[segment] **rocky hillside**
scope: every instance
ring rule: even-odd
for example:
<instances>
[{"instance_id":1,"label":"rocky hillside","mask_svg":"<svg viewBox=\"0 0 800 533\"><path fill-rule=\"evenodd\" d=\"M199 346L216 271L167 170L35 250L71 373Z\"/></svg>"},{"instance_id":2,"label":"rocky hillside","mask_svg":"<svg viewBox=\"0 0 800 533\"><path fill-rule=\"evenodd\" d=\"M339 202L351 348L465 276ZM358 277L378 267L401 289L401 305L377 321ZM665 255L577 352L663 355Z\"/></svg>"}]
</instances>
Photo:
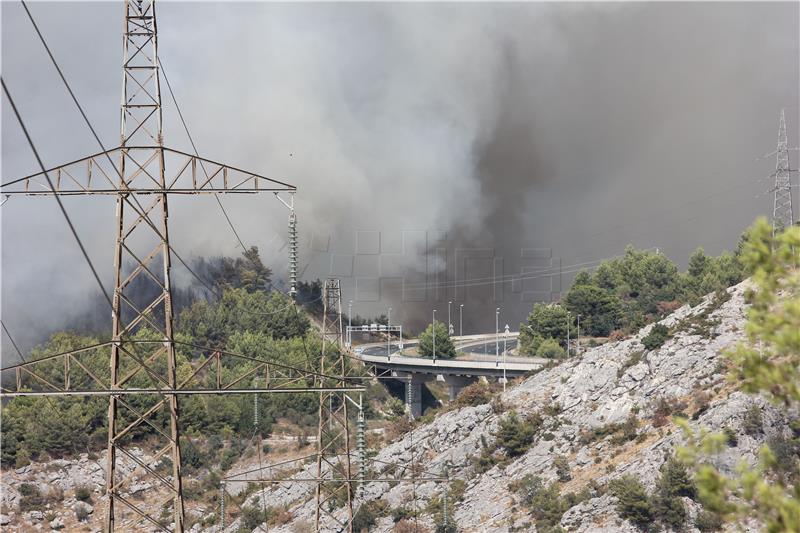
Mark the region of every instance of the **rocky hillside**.
<instances>
[{"instance_id":1,"label":"rocky hillside","mask_svg":"<svg viewBox=\"0 0 800 533\"><path fill-rule=\"evenodd\" d=\"M730 472L740 460L754 461L760 447L770 438L781 438L788 427L787 415L756 397L745 395L726 379L727 370L721 353L743 337L746 282L722 293L709 295L696 307L683 306L657 325L649 325L632 337L586 350L581 356L543 370L491 398L479 395L465 407L449 410L428 421L420 420L399 439L377 446L370 473L379 478L449 476L449 485L430 480L413 483L368 483L358 520L373 524L370 531L433 531L443 523L443 492L447 486L447 517L462 531L638 531L636 517L621 510L615 481L630 475L641 482L648 494L654 493L668 461L683 440L670 416L682 414L694 428L707 428L728 434L728 450L716 458L718 468ZM7 530L49 529L66 524L78 528L75 507L84 507L70 494L75 485L75 462L55 462L3 474L3 521ZM243 505L262 508L262 502L275 511L257 530L279 532L309 531L315 513L310 484L285 483L249 493ZM70 497L42 513L7 515L19 504L19 483L63 484ZM714 518L688 495L680 495L686 531L712 530ZM192 509L194 532L218 533L222 530L215 516L219 509ZM86 457L77 461L92 478L85 481L95 483L102 477ZM225 532L239 532L245 525L241 516L226 526ZM660 523L665 530L674 528L668 523ZM757 524L744 525L757 531Z\"/></svg>"},{"instance_id":2,"label":"rocky hillside","mask_svg":"<svg viewBox=\"0 0 800 533\"><path fill-rule=\"evenodd\" d=\"M681 443L681 433L669 417L683 413L695 428L704 427L729 434L729 449L717 458L720 469L730 472L741 459L753 461L767 438L779 436L789 427L785 415L762 400L737 391L726 379L727 372L722 352L741 339L745 318L745 282L720 295L709 295L697 307L683 306L661 322L670 332L662 346L647 351L641 342L656 325L646 326L634 336L587 350L582 356L540 372L509 389L494 402L448 411L378 451L375 465L421 465L416 471L442 475L447 467L451 479L450 512L461 531L525 531L562 529L569 531L638 531L636 526L619 515L615 496L608 489L611 481L630 473L652 493L665 461ZM388 532L405 523L404 531L431 530L441 521L442 487L434 482L393 484L375 483L366 486L366 499L372 501L377 521L374 531ZM269 502L288 505L294 520L269 531L295 532L308 524L313 515L313 503L297 503L296 484L252 496L255 504L262 495ZM502 421L512 417L536 431L512 456L497 443ZM535 517L542 502L530 502L534 475L545 485L558 487L557 523ZM683 497L688 531L696 530L695 521L707 530L709 518L691 498ZM411 467L375 469L382 477L410 475ZM753 427L754 418L761 427Z\"/></svg>"}]
</instances>

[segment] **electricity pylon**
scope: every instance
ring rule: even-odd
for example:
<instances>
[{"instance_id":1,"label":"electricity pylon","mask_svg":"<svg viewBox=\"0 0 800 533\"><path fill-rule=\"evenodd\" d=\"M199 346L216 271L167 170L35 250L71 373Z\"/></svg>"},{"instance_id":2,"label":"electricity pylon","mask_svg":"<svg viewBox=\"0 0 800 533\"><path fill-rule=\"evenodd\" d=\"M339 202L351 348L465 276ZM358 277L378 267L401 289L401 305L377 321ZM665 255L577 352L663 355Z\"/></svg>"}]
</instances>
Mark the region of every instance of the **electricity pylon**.
<instances>
[{"instance_id":1,"label":"electricity pylon","mask_svg":"<svg viewBox=\"0 0 800 533\"><path fill-rule=\"evenodd\" d=\"M779 122L778 137L776 152L776 165L774 186L773 227L773 233L781 231L792 226L794 222L790 176L789 152L784 110L781 110Z\"/></svg>"},{"instance_id":2,"label":"electricity pylon","mask_svg":"<svg viewBox=\"0 0 800 533\"><path fill-rule=\"evenodd\" d=\"M315 494L316 509L315 514L316 531L328 530L331 526L340 531L351 531L354 498L350 452L350 431L348 413L348 402L353 403L357 408L361 409L361 398L356 402L346 393L321 392L319 396L316 474L317 480ZM319 373L340 376L331 382L322 377L317 385L321 388L325 386L345 386L348 367L343 346L341 308L341 288L339 279L326 279L322 289L323 309L322 332L322 346ZM332 523L325 524L326 519Z\"/></svg>"},{"instance_id":3,"label":"electricity pylon","mask_svg":"<svg viewBox=\"0 0 800 533\"><path fill-rule=\"evenodd\" d=\"M204 394L312 392L336 392L340 381L316 372L239 354L179 342L174 339L170 248L167 198L173 194L250 194L264 192L295 194L295 186L163 146L155 0L126 0L123 42L123 78L120 117L120 146L38 173L3 184L1 193L33 196L68 195L110 195L116 199L112 336L109 341L2 368L16 374L16 388L3 388L1 396L105 396L109 397L106 478L107 511L105 525L106 531L140 529L146 526L166 531L184 531L178 396L186 394ZM144 472L151 494L162 497L156 514L129 498L135 474ZM296 290L296 221L291 200L283 203L290 208L290 276L292 296ZM135 438L146 432L158 443L156 454L146 462L134 448ZM110 348L110 376L106 379L87 356ZM251 364L237 375L223 371L223 359L245 359ZM178 347L190 368L188 377L177 380ZM364 387L347 385L349 391L361 391ZM152 334L136 336L146 328Z\"/></svg>"}]
</instances>

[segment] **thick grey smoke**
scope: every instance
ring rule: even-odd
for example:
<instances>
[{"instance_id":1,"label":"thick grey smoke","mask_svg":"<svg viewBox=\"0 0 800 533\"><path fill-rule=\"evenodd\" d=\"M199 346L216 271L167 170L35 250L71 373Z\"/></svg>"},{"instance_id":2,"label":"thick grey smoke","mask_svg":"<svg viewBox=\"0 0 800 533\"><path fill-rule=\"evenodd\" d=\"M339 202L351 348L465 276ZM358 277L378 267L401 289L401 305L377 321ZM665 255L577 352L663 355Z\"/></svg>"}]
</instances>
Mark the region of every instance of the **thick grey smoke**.
<instances>
[{"instance_id":1,"label":"thick grey smoke","mask_svg":"<svg viewBox=\"0 0 800 533\"><path fill-rule=\"evenodd\" d=\"M739 232L771 203L753 196L770 185L756 179L769 173L774 161L755 159L774 147L778 111L786 106L790 122L790 144L798 144L798 4L571 4L366 4L164 3L159 5L160 55L202 155L297 183L306 278L340 276L360 315L379 313L393 305L393 319L418 326L435 306L444 320L447 300L465 304L465 329L493 327L494 307L503 307L503 321L515 327L534 298L550 297L560 289L558 277L499 286L476 283L464 290L419 290L423 283L514 274L526 268L575 264L619 253L626 243L659 247L678 260L700 244L713 253L734 246ZM2 318L28 346L94 301L91 279L50 200L15 198L2 207ZM121 4L32 4L32 10L107 144L117 139ZM96 149L69 102L18 4L2 3L2 70L49 165L69 160ZM174 246L185 255L236 254L236 243L212 199L175 201L171 216ZM273 198L224 198L246 243L260 246L278 273L283 272L285 211ZM108 201L74 200L68 204L97 264L110 279L113 205ZM34 169L34 161L3 101L3 181ZM165 90L165 140L168 145L186 149L187 142Z\"/></svg>"}]
</instances>

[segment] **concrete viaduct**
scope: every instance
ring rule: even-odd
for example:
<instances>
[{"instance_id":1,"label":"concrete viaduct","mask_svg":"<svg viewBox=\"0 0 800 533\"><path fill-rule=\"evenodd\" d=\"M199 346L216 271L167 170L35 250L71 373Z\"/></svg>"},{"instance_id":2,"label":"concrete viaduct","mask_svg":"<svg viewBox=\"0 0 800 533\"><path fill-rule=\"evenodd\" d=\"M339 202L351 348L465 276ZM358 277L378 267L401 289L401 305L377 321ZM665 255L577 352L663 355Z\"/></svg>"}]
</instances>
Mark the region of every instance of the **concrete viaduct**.
<instances>
[{"instance_id":1,"label":"concrete viaduct","mask_svg":"<svg viewBox=\"0 0 800 533\"><path fill-rule=\"evenodd\" d=\"M453 337L460 355L454 359L436 359L399 355L399 346L395 343L376 343L352 347L357 358L368 366L374 367L376 374L390 376L404 382L406 403L413 417L419 417L422 412L421 384L434 380L444 382L448 387L450 401L454 400L462 389L482 377L502 382L503 378L509 379L521 376L539 368L548 362L547 359L502 355L503 343L502 336L499 343L500 349L500 358L495 356L495 334L464 337ZM404 347L412 346L419 341L414 340L404 341ZM513 335L513 346L516 346L516 335ZM507 348L512 347L507 343Z\"/></svg>"}]
</instances>

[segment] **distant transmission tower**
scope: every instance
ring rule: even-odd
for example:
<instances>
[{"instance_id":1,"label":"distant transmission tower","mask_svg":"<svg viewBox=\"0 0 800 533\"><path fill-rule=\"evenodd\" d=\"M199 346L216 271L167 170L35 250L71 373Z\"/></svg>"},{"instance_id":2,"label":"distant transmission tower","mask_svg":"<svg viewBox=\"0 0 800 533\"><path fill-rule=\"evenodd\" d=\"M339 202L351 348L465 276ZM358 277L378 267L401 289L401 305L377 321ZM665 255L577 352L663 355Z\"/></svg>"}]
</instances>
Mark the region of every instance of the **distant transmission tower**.
<instances>
[{"instance_id":1,"label":"distant transmission tower","mask_svg":"<svg viewBox=\"0 0 800 533\"><path fill-rule=\"evenodd\" d=\"M316 508L315 519L317 531L326 531L332 529L338 531L351 531L354 494L351 461L348 402L360 410L361 398L356 402L347 393L321 392L319 396L319 415L317 437L317 482L315 494ZM341 288L339 279L327 279L322 289L323 309L322 334L322 349L319 374L338 376L333 378L319 377L317 388L339 387L345 384L348 366L343 345L341 307ZM331 523L325 524L326 519Z\"/></svg>"},{"instance_id":2,"label":"distant transmission tower","mask_svg":"<svg viewBox=\"0 0 800 533\"><path fill-rule=\"evenodd\" d=\"M774 234L792 226L794 222L790 176L789 151L784 109L780 114L776 155L776 163L774 187L774 201L772 222Z\"/></svg>"}]
</instances>

